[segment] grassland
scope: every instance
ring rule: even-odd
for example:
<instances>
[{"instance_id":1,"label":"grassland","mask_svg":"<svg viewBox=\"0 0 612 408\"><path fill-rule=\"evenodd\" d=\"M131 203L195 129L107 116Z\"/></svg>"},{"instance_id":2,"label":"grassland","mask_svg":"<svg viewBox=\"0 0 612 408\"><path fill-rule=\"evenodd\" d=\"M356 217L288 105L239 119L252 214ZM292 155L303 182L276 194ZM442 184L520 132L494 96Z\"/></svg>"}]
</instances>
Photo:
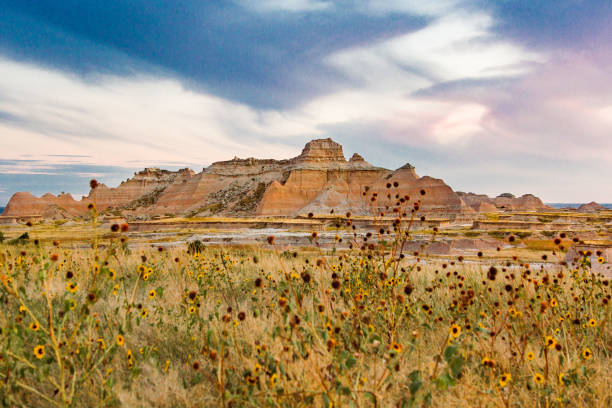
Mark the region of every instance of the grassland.
<instances>
[{"instance_id":1,"label":"grassland","mask_svg":"<svg viewBox=\"0 0 612 408\"><path fill-rule=\"evenodd\" d=\"M396 227L383 236L359 234L324 251L316 245L309 251L280 251L271 236L264 247L191 247L130 249L128 235L117 226L114 231L59 226L33 230L28 241L16 245L0 244L0 406L148 406L171 407L229 406L422 407L607 407L612 405L611 374L610 286L607 278L593 274L588 256L573 265L565 265L558 254L563 241L529 242L529 247L549 253L549 265L532 267L518 249L500 251L506 259L490 258L441 260L401 250L412 238L407 221L399 218ZM72 238L86 242L92 247L79 250L65 244Z\"/></svg>"}]
</instances>

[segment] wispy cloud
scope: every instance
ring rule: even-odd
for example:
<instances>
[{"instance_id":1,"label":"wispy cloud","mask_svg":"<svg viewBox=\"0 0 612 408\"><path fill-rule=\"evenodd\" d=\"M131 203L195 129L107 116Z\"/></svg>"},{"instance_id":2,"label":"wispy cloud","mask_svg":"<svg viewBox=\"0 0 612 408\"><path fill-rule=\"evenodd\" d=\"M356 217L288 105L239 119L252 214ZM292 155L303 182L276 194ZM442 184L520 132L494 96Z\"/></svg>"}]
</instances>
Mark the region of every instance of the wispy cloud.
<instances>
[{"instance_id":1,"label":"wispy cloud","mask_svg":"<svg viewBox=\"0 0 612 408\"><path fill-rule=\"evenodd\" d=\"M245 7L261 12L290 12L294 13L313 12L319 12L333 9L336 11L346 11L351 10L357 12L369 14L377 14L400 13L421 16L438 16L448 12L465 1L459 0L440 0L432 1L410 0L351 0L353 1L333 0L238 0L238 3Z\"/></svg>"},{"instance_id":2,"label":"wispy cloud","mask_svg":"<svg viewBox=\"0 0 612 408\"><path fill-rule=\"evenodd\" d=\"M288 12L308 12L325 10L333 6L333 2L326 0L240 0L239 3L248 8L263 12L283 11Z\"/></svg>"},{"instance_id":3,"label":"wispy cloud","mask_svg":"<svg viewBox=\"0 0 612 408\"><path fill-rule=\"evenodd\" d=\"M33 158L62 162L67 154L74 160L88 161L93 163L119 165L127 161L144 164L163 161L209 164L214 161L231 158L233 153L243 156L255 156L263 147L272 157L281 157L295 153L290 143L292 135L314 136L319 133L311 124L285 113L271 110L257 110L207 94L193 92L184 88L176 79L144 76L126 79L113 76L102 76L88 83L64 73L4 59L0 64L0 110L20 119L19 124L0 121L0 132L5 135L0 142L2 159L18 159L26 155Z\"/></svg>"}]
</instances>

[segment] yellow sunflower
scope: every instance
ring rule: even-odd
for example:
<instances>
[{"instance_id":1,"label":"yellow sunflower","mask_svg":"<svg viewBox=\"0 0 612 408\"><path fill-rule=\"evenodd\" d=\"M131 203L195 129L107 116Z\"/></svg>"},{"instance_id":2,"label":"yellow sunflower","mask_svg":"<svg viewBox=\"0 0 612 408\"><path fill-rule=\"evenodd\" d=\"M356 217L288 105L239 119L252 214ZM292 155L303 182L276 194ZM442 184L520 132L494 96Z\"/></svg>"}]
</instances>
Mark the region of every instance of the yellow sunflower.
<instances>
[{"instance_id":1,"label":"yellow sunflower","mask_svg":"<svg viewBox=\"0 0 612 408\"><path fill-rule=\"evenodd\" d=\"M43 345L39 345L34 348L34 354L36 358L41 359L44 357L45 353L45 349Z\"/></svg>"},{"instance_id":2,"label":"yellow sunflower","mask_svg":"<svg viewBox=\"0 0 612 408\"><path fill-rule=\"evenodd\" d=\"M510 373L503 373L499 380L500 387L504 387L511 381L512 377Z\"/></svg>"}]
</instances>

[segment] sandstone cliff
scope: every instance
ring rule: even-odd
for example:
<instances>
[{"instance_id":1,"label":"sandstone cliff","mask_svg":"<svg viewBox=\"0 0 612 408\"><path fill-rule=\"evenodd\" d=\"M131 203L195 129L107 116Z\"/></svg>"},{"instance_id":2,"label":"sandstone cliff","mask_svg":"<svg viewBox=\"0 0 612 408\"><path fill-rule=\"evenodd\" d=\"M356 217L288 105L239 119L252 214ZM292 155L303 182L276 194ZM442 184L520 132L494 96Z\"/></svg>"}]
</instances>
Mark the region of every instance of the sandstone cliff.
<instances>
[{"instance_id":1,"label":"sandstone cliff","mask_svg":"<svg viewBox=\"0 0 612 408\"><path fill-rule=\"evenodd\" d=\"M526 195L519 198L499 197L492 199L485 196L457 194L441 180L426 176L420 178L409 163L394 171L374 166L356 153L347 161L344 155L342 146L330 139L319 139L307 143L300 155L290 159L281 160L246 158L215 162L197 174L187 168L175 172L153 168L143 169L114 189L101 184L86 197L78 201L67 194L57 196L46 194L38 198L26 192L16 193L9 202L3 215L41 215L48 218L83 216L88 214L87 206L94 201L99 211L112 211L126 217L148 217L162 215L261 215L290 216L309 213L327 213L333 210L340 212L350 211L354 214L376 214L393 206L398 199L408 197L410 206L417 202L421 211L430 212L464 213L478 211L491 211L501 207L517 209L536 209L544 206L535 196ZM376 194L376 200L371 201L372 194Z\"/></svg>"},{"instance_id":2,"label":"sandstone cliff","mask_svg":"<svg viewBox=\"0 0 612 408\"><path fill-rule=\"evenodd\" d=\"M519 198L509 193L502 194L495 198L491 198L486 195L482 195L471 193L458 192L458 194L465 203L476 211L479 212L490 212L502 210L516 210L529 211L545 209L550 209L538 198L531 194L525 194Z\"/></svg>"},{"instance_id":3,"label":"sandstone cliff","mask_svg":"<svg viewBox=\"0 0 612 408\"><path fill-rule=\"evenodd\" d=\"M600 211L607 210L607 208L595 202L592 202L580 205L577 209L578 212L587 213L597 212Z\"/></svg>"}]
</instances>

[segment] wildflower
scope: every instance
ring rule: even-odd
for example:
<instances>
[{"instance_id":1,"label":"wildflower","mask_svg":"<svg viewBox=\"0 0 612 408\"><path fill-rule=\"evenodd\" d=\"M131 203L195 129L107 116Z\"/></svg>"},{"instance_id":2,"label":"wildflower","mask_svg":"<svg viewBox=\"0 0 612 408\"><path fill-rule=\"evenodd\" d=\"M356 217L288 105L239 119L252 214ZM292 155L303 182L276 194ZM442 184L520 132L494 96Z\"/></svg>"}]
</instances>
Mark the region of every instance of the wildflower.
<instances>
[{"instance_id":1,"label":"wildflower","mask_svg":"<svg viewBox=\"0 0 612 408\"><path fill-rule=\"evenodd\" d=\"M564 374L565 373L560 373L558 376L558 380L560 385L565 385L566 379L565 381Z\"/></svg>"},{"instance_id":2,"label":"wildflower","mask_svg":"<svg viewBox=\"0 0 612 408\"><path fill-rule=\"evenodd\" d=\"M66 287L69 292L74 293L77 291L78 287L77 283L69 282Z\"/></svg>"},{"instance_id":3,"label":"wildflower","mask_svg":"<svg viewBox=\"0 0 612 408\"><path fill-rule=\"evenodd\" d=\"M116 341L117 345L121 347L122 346L124 345L124 338L120 333L118 336L117 334Z\"/></svg>"},{"instance_id":4,"label":"wildflower","mask_svg":"<svg viewBox=\"0 0 612 408\"><path fill-rule=\"evenodd\" d=\"M111 280L115 280L116 276L116 273L114 269L113 268L109 268L108 273L109 273L109 277Z\"/></svg>"},{"instance_id":5,"label":"wildflower","mask_svg":"<svg viewBox=\"0 0 612 408\"><path fill-rule=\"evenodd\" d=\"M450 329L450 335L454 338L460 337L459 336L461 332L461 327L455 324L453 324Z\"/></svg>"},{"instance_id":6,"label":"wildflower","mask_svg":"<svg viewBox=\"0 0 612 408\"><path fill-rule=\"evenodd\" d=\"M36 358L41 359L44 357L45 353L45 349L43 345L39 345L34 348L34 354Z\"/></svg>"},{"instance_id":7,"label":"wildflower","mask_svg":"<svg viewBox=\"0 0 612 408\"><path fill-rule=\"evenodd\" d=\"M543 375L539 373L535 373L533 376L534 382L537 384L542 384L544 381L544 377Z\"/></svg>"},{"instance_id":8,"label":"wildflower","mask_svg":"<svg viewBox=\"0 0 612 408\"><path fill-rule=\"evenodd\" d=\"M398 354L402 352L403 348L404 347L400 344L394 342L391 346L392 351Z\"/></svg>"},{"instance_id":9,"label":"wildflower","mask_svg":"<svg viewBox=\"0 0 612 408\"><path fill-rule=\"evenodd\" d=\"M75 300L71 299L69 301L69 308L70 310L74 310L75 309L77 305Z\"/></svg>"},{"instance_id":10,"label":"wildflower","mask_svg":"<svg viewBox=\"0 0 612 408\"><path fill-rule=\"evenodd\" d=\"M595 319L591 318L588 322L588 326L591 327L595 327L597 325L597 321Z\"/></svg>"},{"instance_id":11,"label":"wildflower","mask_svg":"<svg viewBox=\"0 0 612 408\"><path fill-rule=\"evenodd\" d=\"M597 262L600 264L602 264L606 261L605 260L604 258L600 256L600 257L597 258Z\"/></svg>"},{"instance_id":12,"label":"wildflower","mask_svg":"<svg viewBox=\"0 0 612 408\"><path fill-rule=\"evenodd\" d=\"M188 310L190 314L194 314L196 311L196 307L192 305L192 306L189 307Z\"/></svg>"},{"instance_id":13,"label":"wildflower","mask_svg":"<svg viewBox=\"0 0 612 408\"><path fill-rule=\"evenodd\" d=\"M550 302L550 306L553 307L553 308L558 306L558 301L556 299L552 299Z\"/></svg>"},{"instance_id":14,"label":"wildflower","mask_svg":"<svg viewBox=\"0 0 612 408\"><path fill-rule=\"evenodd\" d=\"M156 296L156 291L154 290L150 290L152 291L149 291L148 295L149 299L153 300Z\"/></svg>"},{"instance_id":15,"label":"wildflower","mask_svg":"<svg viewBox=\"0 0 612 408\"><path fill-rule=\"evenodd\" d=\"M271 387L275 387L278 381L278 376L275 372L270 378L270 385Z\"/></svg>"},{"instance_id":16,"label":"wildflower","mask_svg":"<svg viewBox=\"0 0 612 408\"><path fill-rule=\"evenodd\" d=\"M550 336L546 336L545 341L546 346L550 349L554 348L556 344L556 340L552 337Z\"/></svg>"},{"instance_id":17,"label":"wildflower","mask_svg":"<svg viewBox=\"0 0 612 408\"><path fill-rule=\"evenodd\" d=\"M485 367L494 368L495 366L495 362L494 360L487 357L485 357L481 360L481 364L485 366Z\"/></svg>"},{"instance_id":18,"label":"wildflower","mask_svg":"<svg viewBox=\"0 0 612 408\"><path fill-rule=\"evenodd\" d=\"M34 322L32 322L29 327L33 331L37 331L39 330L39 326L38 323Z\"/></svg>"},{"instance_id":19,"label":"wildflower","mask_svg":"<svg viewBox=\"0 0 612 408\"><path fill-rule=\"evenodd\" d=\"M511 381L512 377L510 373L505 373L500 377L499 381L500 387L504 387Z\"/></svg>"},{"instance_id":20,"label":"wildflower","mask_svg":"<svg viewBox=\"0 0 612 408\"><path fill-rule=\"evenodd\" d=\"M530 351L526 353L526 358L528 361L532 361L535 357L533 352Z\"/></svg>"},{"instance_id":21,"label":"wildflower","mask_svg":"<svg viewBox=\"0 0 612 408\"><path fill-rule=\"evenodd\" d=\"M246 378L248 385L252 386L256 384L256 378L250 375L249 374Z\"/></svg>"},{"instance_id":22,"label":"wildflower","mask_svg":"<svg viewBox=\"0 0 612 408\"><path fill-rule=\"evenodd\" d=\"M146 318L148 315L148 310L143 308L140 314L140 315L142 318Z\"/></svg>"},{"instance_id":23,"label":"wildflower","mask_svg":"<svg viewBox=\"0 0 612 408\"><path fill-rule=\"evenodd\" d=\"M253 371L255 375L258 375L261 371L262 368L261 365L257 364L255 364Z\"/></svg>"},{"instance_id":24,"label":"wildflower","mask_svg":"<svg viewBox=\"0 0 612 408\"><path fill-rule=\"evenodd\" d=\"M98 338L97 341L101 350L105 350L106 348L105 342L103 338Z\"/></svg>"},{"instance_id":25,"label":"wildflower","mask_svg":"<svg viewBox=\"0 0 612 408\"><path fill-rule=\"evenodd\" d=\"M592 353L590 349L589 348L585 348L582 352L582 357L586 360L590 359L592 357Z\"/></svg>"},{"instance_id":26,"label":"wildflower","mask_svg":"<svg viewBox=\"0 0 612 408\"><path fill-rule=\"evenodd\" d=\"M133 364L133 354L132 350L128 350L127 353L126 357L128 361L128 366L130 366L130 368Z\"/></svg>"}]
</instances>

